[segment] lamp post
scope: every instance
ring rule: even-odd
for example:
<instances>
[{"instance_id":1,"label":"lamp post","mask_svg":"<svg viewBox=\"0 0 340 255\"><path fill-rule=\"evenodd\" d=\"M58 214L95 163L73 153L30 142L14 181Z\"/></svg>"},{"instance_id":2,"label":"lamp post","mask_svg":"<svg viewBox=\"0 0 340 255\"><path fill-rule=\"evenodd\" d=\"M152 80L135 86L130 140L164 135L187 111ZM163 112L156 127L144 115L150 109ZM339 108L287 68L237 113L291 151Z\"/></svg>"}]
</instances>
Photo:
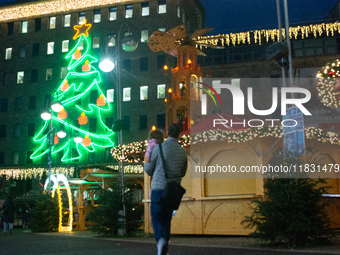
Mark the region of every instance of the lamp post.
<instances>
[{"instance_id":1,"label":"lamp post","mask_svg":"<svg viewBox=\"0 0 340 255\"><path fill-rule=\"evenodd\" d=\"M51 173L52 157L52 148L54 144L54 138L53 117L53 111L58 113L58 112L62 111L63 107L63 106L60 101L57 100L50 105L50 109L45 111L41 114L41 118L45 120L50 120L50 130L47 134L47 145L49 150L48 157L48 169L49 173L48 180L48 191L50 194L51 190L50 188L51 186L51 177L52 171ZM57 135L61 138L63 135L65 138L66 133L64 132L59 131ZM58 93L54 91L53 96L56 94L58 99Z\"/></svg>"},{"instance_id":2,"label":"lamp post","mask_svg":"<svg viewBox=\"0 0 340 255\"><path fill-rule=\"evenodd\" d=\"M120 59L119 61L120 53L120 45L124 51L131 52L137 49L138 43L133 37L130 32L130 28L127 23L123 23L120 27L117 35L116 54L115 65L111 60L105 59L101 62L99 66L101 70L105 72L109 72L116 68L116 89L117 111L117 120L121 122L122 120L122 107L121 109L122 99L121 83L120 74ZM123 217L125 218L126 213L124 197L125 190L124 185L124 169L123 162L121 159L119 162L119 171L120 175L121 189L123 209ZM124 26L126 26L128 30L128 35L123 38L122 42L120 42L120 37L121 31ZM118 132L118 145L122 145L123 141L122 130L121 128ZM124 218L124 226L122 235L126 233L126 223ZM106 44L106 52L108 46Z\"/></svg>"}]
</instances>

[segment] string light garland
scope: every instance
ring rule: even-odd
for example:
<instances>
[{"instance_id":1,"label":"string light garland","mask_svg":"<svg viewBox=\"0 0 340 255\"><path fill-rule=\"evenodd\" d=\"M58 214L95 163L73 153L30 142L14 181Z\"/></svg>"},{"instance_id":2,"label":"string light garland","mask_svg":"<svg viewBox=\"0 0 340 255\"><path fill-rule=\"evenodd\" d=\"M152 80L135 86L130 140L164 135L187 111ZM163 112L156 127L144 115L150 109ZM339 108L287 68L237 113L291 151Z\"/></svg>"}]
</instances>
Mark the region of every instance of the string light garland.
<instances>
[{"instance_id":1,"label":"string light garland","mask_svg":"<svg viewBox=\"0 0 340 255\"><path fill-rule=\"evenodd\" d=\"M179 142L182 147L186 147L192 144L205 143L211 141L225 141L229 143L237 143L246 142L258 137L260 138L269 137L275 137L280 138L283 136L282 127L280 126L268 127L270 126L264 126L257 128L251 128L246 130L238 131L233 131L221 130L219 129L206 131L191 135L185 135L179 138ZM135 142L127 145L117 146L112 149L111 152L113 156L117 161L120 159L124 161L128 161L129 157L127 156L130 154L144 152L148 145L146 140L139 143ZM315 139L320 142L328 142L332 144L336 144L340 145L340 140L338 134L333 132L327 131L313 127L305 127L305 139ZM139 161L140 163L144 160L140 158Z\"/></svg>"},{"instance_id":2,"label":"string light garland","mask_svg":"<svg viewBox=\"0 0 340 255\"><path fill-rule=\"evenodd\" d=\"M130 4L140 2L144 0L55 0L53 1L47 1L35 3L22 4L9 7L5 7L0 9L0 22L15 20L34 17L38 16L62 13L73 11L78 11L96 7L102 7L110 5L119 4Z\"/></svg>"},{"instance_id":3,"label":"string light garland","mask_svg":"<svg viewBox=\"0 0 340 255\"><path fill-rule=\"evenodd\" d=\"M339 107L340 103L339 104L340 94L340 61L336 60L335 62L329 63L324 67L322 67L322 70L318 72L316 77L317 81L317 85L318 95L321 103L328 107L337 108Z\"/></svg>"},{"instance_id":4,"label":"string light garland","mask_svg":"<svg viewBox=\"0 0 340 255\"><path fill-rule=\"evenodd\" d=\"M48 168L26 168L22 169L16 168L18 169L0 169L0 176L5 175L6 175L6 180L9 180L10 178L17 179L25 180L28 179L37 178L41 180L44 173L48 174L49 171ZM69 177L73 176L74 172L74 167L69 168L61 167L52 167L51 170L52 174L63 174L67 177Z\"/></svg>"},{"instance_id":5,"label":"string light garland","mask_svg":"<svg viewBox=\"0 0 340 255\"><path fill-rule=\"evenodd\" d=\"M234 33L213 35L207 36L200 36L194 39L196 43L196 47L200 47L202 49L202 45L213 45L230 46L234 46L242 44L249 44L253 43L261 45L263 41L262 39L269 43L269 39L274 42L279 41L280 29L271 29L267 30L253 30L245 32ZM334 36L336 32L340 32L340 22L336 21L338 22L331 23L313 24L306 26L289 27L289 31L290 39L298 39L298 36L301 35L301 39L305 39L309 37L310 34L313 34L314 38L320 37L325 33L327 37L330 36ZM284 39L286 38L285 28L281 29L281 33Z\"/></svg>"}]
</instances>

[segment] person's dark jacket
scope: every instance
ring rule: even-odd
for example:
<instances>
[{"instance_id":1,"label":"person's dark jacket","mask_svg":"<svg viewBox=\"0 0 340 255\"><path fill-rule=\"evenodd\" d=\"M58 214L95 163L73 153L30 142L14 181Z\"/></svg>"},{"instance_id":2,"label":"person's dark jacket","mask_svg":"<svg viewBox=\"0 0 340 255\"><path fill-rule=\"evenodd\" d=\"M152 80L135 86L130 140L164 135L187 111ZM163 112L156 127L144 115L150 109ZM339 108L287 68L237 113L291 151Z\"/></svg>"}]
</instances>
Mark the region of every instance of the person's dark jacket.
<instances>
[{"instance_id":1,"label":"person's dark jacket","mask_svg":"<svg viewBox=\"0 0 340 255\"><path fill-rule=\"evenodd\" d=\"M2 208L3 210L3 221L9 223L14 223L14 219L16 208L16 206L13 200L9 199L7 199L4 204Z\"/></svg>"}]
</instances>

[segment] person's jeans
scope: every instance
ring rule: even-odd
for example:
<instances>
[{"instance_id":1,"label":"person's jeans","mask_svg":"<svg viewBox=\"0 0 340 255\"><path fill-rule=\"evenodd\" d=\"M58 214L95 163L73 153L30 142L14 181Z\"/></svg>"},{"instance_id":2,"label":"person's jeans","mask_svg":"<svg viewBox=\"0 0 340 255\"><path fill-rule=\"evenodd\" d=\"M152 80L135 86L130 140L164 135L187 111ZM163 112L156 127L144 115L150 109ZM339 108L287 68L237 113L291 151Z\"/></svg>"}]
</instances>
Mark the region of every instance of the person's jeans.
<instances>
[{"instance_id":1,"label":"person's jeans","mask_svg":"<svg viewBox=\"0 0 340 255\"><path fill-rule=\"evenodd\" d=\"M156 242L158 242L160 238L164 238L166 242L166 244L168 244L170 236L170 232L172 215L172 211L166 204L163 200L162 198L163 192L163 190L152 190L151 193L151 210L152 224L155 236Z\"/></svg>"}]
</instances>

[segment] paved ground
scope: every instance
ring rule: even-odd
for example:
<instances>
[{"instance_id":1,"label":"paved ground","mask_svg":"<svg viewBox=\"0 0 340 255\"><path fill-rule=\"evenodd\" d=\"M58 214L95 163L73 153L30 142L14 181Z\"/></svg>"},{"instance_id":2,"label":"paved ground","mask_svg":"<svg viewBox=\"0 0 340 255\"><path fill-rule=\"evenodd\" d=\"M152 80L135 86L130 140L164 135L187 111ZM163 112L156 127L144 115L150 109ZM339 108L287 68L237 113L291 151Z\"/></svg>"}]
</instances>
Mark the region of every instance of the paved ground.
<instances>
[{"instance_id":1,"label":"paved ground","mask_svg":"<svg viewBox=\"0 0 340 255\"><path fill-rule=\"evenodd\" d=\"M66 254L107 254L128 255L133 254L148 255L156 254L155 243L153 237L125 238L120 239L114 238L100 238L90 231L66 233L48 233L44 234L32 233L26 229L14 229L13 235L11 236L0 233L0 255L33 254ZM171 242L169 252L172 255L190 254L205 255L220 255L224 254L241 255L275 255L292 254L296 255L333 254L340 254L340 243L336 243L332 245L323 247L313 247L303 250L283 250L254 247L255 241L244 237L240 237L182 236L171 236Z\"/></svg>"}]
</instances>

